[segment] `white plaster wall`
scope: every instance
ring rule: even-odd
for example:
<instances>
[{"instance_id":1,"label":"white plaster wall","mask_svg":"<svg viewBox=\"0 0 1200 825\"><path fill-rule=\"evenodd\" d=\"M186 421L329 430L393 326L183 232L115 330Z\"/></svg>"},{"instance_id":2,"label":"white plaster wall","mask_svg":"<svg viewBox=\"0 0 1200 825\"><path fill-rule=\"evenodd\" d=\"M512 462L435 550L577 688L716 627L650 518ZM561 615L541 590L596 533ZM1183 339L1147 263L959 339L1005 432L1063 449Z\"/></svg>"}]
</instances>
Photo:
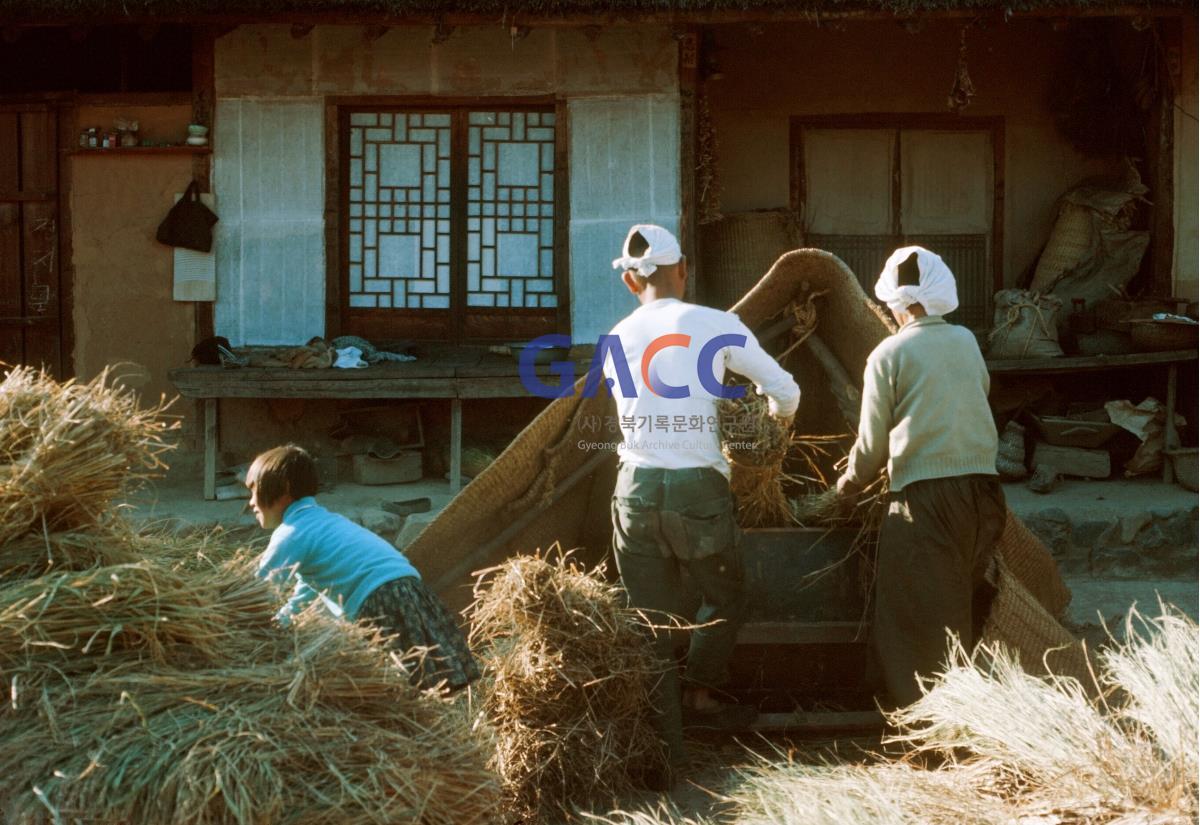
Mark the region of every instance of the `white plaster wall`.
<instances>
[{"instance_id":1,"label":"white plaster wall","mask_svg":"<svg viewBox=\"0 0 1200 825\"><path fill-rule=\"evenodd\" d=\"M297 344L324 332L325 261L324 256L323 106L319 100L246 100L219 100L214 135L214 186L221 218L216 227L217 265L217 300L214 312L215 331L235 344Z\"/></svg>"},{"instance_id":2,"label":"white plaster wall","mask_svg":"<svg viewBox=\"0 0 1200 825\"><path fill-rule=\"evenodd\" d=\"M431 44L431 27L398 27L371 41L362 26L318 26L305 38L292 38L289 26L242 26L217 40L215 75L218 104L214 137L216 194L222 207L215 330L235 343L294 343L324 333L323 110L325 95L439 95L459 97L552 96L567 99L570 135L570 275L572 334L577 342L593 341L634 306L610 267L631 222L656 221L677 231L680 213L679 106L676 44L666 27L607 28L590 37L578 30L539 29L516 41L500 26L457 29L446 43Z\"/></svg>"},{"instance_id":3,"label":"white plaster wall","mask_svg":"<svg viewBox=\"0 0 1200 825\"><path fill-rule=\"evenodd\" d=\"M1198 248L1200 244L1198 201L1200 197L1198 185L1198 146L1197 123L1198 101L1197 22L1192 17L1183 25L1182 80L1177 97L1177 108L1175 112L1175 206L1174 293L1195 301L1200 295L1200 278L1198 262Z\"/></svg>"},{"instance_id":4,"label":"white plaster wall","mask_svg":"<svg viewBox=\"0 0 1200 825\"><path fill-rule=\"evenodd\" d=\"M656 223L678 233L681 210L679 163L680 139L680 100L675 94L630 98L574 100L570 103L571 135L570 164L571 196L570 230L572 338L577 343L592 343L638 305L610 264L619 255L628 228L634 223Z\"/></svg>"}]
</instances>

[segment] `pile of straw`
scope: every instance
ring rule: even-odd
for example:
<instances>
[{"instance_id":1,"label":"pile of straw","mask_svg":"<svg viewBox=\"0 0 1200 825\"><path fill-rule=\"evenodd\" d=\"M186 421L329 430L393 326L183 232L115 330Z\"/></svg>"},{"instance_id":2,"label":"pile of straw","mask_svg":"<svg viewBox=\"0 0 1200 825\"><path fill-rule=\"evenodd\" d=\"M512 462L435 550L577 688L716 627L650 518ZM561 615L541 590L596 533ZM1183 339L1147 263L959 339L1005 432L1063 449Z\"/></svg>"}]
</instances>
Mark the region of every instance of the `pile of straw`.
<instances>
[{"instance_id":1,"label":"pile of straw","mask_svg":"<svg viewBox=\"0 0 1200 825\"><path fill-rule=\"evenodd\" d=\"M0 711L0 809L11 822L184 823L420 822L447 825L490 820L499 797L495 776L486 768L487 752L462 708L416 690L372 631L334 620L315 606L284 631L271 622L281 595L253 576L253 558L214 537L140 532L100 506L158 464L164 426L133 406L130 398L100 384L61 386L19 370L0 389L0 408L9 412L3 439L22 466L3 469L29 486L28 500L13 486L4 487L4 506L26 519L0 543L0 674L7 699ZM82 433L94 441L76 445L69 440ZM79 468L71 466L70 455L82 455Z\"/></svg>"},{"instance_id":2,"label":"pile of straw","mask_svg":"<svg viewBox=\"0 0 1200 825\"><path fill-rule=\"evenodd\" d=\"M449 824L488 821L497 801L495 777L485 769L486 751L471 735L464 711L413 689L379 643L366 629L346 625L314 611L302 617L292 631L232 634L234 657L202 667L180 667L181 662L155 663L127 653L104 653L91 673L75 672L30 691L17 681L28 665L11 674L13 710L0 719L5 745L0 757L3 807L19 821L61 820L84 815L91 821L119 823L414 822ZM262 608L275 603L275 594L263 591Z\"/></svg>"},{"instance_id":3,"label":"pile of straw","mask_svg":"<svg viewBox=\"0 0 1200 825\"><path fill-rule=\"evenodd\" d=\"M752 773L733 793L737 825L910 823L924 825L968 825L972 823L1193 823L1197 815L1197 738L1200 734L1200 669L1197 658L1197 624L1170 609L1148 621L1132 612L1127 621L1128 641L1100 654L1101 683L1108 689L1108 699L1091 700L1078 681L1064 677L1038 678L1024 672L1013 655L999 647L982 648L971 659L958 647L948 667L920 701L892 715L891 722L902 731L893 741L910 749L905 759L889 762L878 756L858 765L770 765Z\"/></svg>"},{"instance_id":4,"label":"pile of straw","mask_svg":"<svg viewBox=\"0 0 1200 825\"><path fill-rule=\"evenodd\" d=\"M25 366L12 369L0 384L0 545L31 531L70 530L95 523L109 516L114 500L157 471L166 469L161 457L172 445L167 438L178 425L163 418L164 405L142 410L133 394L111 388L107 371L88 383L58 382Z\"/></svg>"},{"instance_id":5,"label":"pile of straw","mask_svg":"<svg viewBox=\"0 0 1200 825\"><path fill-rule=\"evenodd\" d=\"M641 614L625 606L621 590L605 582L601 570L585 572L555 545L546 555L520 556L481 574L472 611L471 643L480 651L486 666L482 703L497 740L493 766L502 779L511 814L526 821L555 821L571 808L609 800L632 789L631 776L664 768L665 754L651 722L651 690L661 673Z\"/></svg>"}]
</instances>

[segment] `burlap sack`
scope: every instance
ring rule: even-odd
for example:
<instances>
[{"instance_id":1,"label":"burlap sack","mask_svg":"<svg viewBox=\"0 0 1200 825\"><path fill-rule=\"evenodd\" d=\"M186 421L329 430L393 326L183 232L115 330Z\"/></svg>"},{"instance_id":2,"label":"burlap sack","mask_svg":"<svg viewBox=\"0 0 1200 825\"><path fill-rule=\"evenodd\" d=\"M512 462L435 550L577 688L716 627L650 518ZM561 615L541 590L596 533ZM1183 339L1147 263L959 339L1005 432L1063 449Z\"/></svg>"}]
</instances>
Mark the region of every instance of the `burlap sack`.
<instances>
[{"instance_id":1,"label":"burlap sack","mask_svg":"<svg viewBox=\"0 0 1200 825\"><path fill-rule=\"evenodd\" d=\"M1063 356L1063 352L1058 342L1058 316L1063 304L1058 298L1016 289L1008 289L997 292L994 297L994 325L988 337L989 344L988 357L995 359L1019 359Z\"/></svg>"}]
</instances>

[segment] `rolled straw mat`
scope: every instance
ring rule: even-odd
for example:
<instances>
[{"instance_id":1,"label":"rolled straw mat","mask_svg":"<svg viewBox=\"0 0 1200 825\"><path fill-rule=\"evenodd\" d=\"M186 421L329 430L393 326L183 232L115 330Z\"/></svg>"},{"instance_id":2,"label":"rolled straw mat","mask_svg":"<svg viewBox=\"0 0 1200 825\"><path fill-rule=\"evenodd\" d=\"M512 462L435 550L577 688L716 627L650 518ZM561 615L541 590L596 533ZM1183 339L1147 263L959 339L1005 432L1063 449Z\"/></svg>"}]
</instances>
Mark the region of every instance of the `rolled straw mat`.
<instances>
[{"instance_id":1,"label":"rolled straw mat","mask_svg":"<svg viewBox=\"0 0 1200 825\"><path fill-rule=\"evenodd\" d=\"M1042 675L1048 673L1075 678L1091 692L1095 691L1094 681L1090 674L1087 657L1081 642L1063 627L1057 619L1048 613L1001 559L998 565L999 571L998 591L983 629L982 643L1001 643L1018 654L1022 667L1030 674Z\"/></svg>"},{"instance_id":2,"label":"rolled straw mat","mask_svg":"<svg viewBox=\"0 0 1200 825\"><path fill-rule=\"evenodd\" d=\"M996 549L1008 570L1051 616L1061 619L1071 599L1071 593L1062 578L1055 561L1046 547L1010 509L1005 527Z\"/></svg>"}]
</instances>

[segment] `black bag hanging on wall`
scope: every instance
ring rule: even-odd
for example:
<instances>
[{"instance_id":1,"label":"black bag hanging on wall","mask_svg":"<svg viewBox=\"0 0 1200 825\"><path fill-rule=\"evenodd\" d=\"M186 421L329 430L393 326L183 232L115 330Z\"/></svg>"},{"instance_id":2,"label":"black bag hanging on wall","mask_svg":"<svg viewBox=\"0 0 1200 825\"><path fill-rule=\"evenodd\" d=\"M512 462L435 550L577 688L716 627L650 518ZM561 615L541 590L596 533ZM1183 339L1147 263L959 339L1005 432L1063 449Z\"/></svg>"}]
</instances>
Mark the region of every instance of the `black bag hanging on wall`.
<instances>
[{"instance_id":1,"label":"black bag hanging on wall","mask_svg":"<svg viewBox=\"0 0 1200 825\"><path fill-rule=\"evenodd\" d=\"M212 226L220 219L201 202L197 183L192 180L181 199L173 206L159 226L156 235L157 241L170 246L181 247L207 253L212 249Z\"/></svg>"}]
</instances>

